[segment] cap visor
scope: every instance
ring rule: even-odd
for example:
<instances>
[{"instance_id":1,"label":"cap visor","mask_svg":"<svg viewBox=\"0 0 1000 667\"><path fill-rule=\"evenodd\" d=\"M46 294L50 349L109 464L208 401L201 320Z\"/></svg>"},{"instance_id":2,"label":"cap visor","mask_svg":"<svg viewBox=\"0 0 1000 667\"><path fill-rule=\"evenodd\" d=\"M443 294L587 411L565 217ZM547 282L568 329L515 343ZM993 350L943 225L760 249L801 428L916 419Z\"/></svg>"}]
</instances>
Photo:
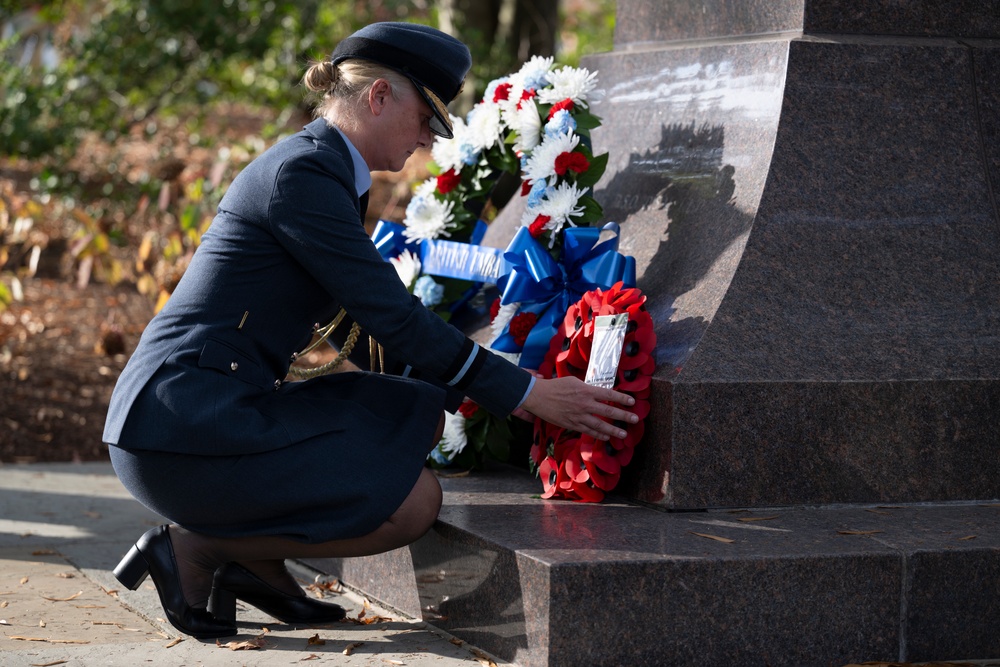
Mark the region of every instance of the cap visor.
<instances>
[{"instance_id":1,"label":"cap visor","mask_svg":"<svg viewBox=\"0 0 1000 667\"><path fill-rule=\"evenodd\" d=\"M429 123L431 131L438 136L449 139L453 138L453 129L448 110L445 104L429 89L417 83L415 87L431 108L434 114Z\"/></svg>"}]
</instances>

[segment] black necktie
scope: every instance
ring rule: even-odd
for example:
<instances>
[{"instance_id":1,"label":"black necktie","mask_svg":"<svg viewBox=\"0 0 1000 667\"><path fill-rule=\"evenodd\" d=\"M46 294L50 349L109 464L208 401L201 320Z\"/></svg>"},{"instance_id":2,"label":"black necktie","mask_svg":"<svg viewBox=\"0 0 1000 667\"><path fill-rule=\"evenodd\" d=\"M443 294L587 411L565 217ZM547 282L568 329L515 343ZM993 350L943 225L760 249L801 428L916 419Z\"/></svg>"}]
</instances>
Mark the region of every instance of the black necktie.
<instances>
[{"instance_id":1,"label":"black necktie","mask_svg":"<svg viewBox=\"0 0 1000 667\"><path fill-rule=\"evenodd\" d=\"M371 191L367 191L361 195L359 199L360 209L360 217L363 224L366 218L366 214L368 206L369 200L369 192Z\"/></svg>"}]
</instances>

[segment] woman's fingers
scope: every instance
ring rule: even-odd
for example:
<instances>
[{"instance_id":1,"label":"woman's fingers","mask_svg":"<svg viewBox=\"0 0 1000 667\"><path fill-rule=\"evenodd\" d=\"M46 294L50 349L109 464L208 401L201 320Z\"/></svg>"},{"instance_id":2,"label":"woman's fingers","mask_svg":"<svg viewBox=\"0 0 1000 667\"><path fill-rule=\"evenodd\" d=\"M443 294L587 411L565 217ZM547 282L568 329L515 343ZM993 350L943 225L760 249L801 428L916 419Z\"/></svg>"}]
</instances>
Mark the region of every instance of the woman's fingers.
<instances>
[{"instance_id":1,"label":"woman's fingers","mask_svg":"<svg viewBox=\"0 0 1000 667\"><path fill-rule=\"evenodd\" d=\"M629 424L638 422L638 417L620 406L631 407L635 402L634 398L627 394L610 389L590 386L577 378L538 379L522 408L548 422L598 438L606 440L612 437L622 438L626 436L619 424L623 422Z\"/></svg>"}]
</instances>

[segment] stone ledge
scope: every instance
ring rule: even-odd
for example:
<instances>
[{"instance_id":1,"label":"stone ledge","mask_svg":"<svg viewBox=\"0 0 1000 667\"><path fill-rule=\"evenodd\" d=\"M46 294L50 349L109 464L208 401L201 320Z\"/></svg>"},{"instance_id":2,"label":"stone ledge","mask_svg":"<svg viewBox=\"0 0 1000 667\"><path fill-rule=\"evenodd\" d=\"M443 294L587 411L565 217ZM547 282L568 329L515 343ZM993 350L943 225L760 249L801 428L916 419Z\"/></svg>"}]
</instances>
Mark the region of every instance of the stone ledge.
<instances>
[{"instance_id":1,"label":"stone ledge","mask_svg":"<svg viewBox=\"0 0 1000 667\"><path fill-rule=\"evenodd\" d=\"M375 598L524 667L594 665L832 665L866 661L971 659L1000 656L1000 529L1000 503L789 508L672 513L612 500L598 505L539 500L537 483L521 471L505 470L443 480L445 503L435 529L409 548L366 559L309 561L310 565L337 576Z\"/></svg>"}]
</instances>

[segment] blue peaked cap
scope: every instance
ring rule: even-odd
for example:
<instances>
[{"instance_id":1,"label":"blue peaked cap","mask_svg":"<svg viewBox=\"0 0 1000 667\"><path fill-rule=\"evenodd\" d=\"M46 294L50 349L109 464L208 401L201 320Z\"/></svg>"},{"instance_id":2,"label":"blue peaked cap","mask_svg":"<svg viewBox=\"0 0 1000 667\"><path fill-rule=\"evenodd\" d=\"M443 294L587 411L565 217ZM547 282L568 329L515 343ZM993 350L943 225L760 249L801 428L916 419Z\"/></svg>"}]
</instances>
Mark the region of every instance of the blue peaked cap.
<instances>
[{"instance_id":1,"label":"blue peaked cap","mask_svg":"<svg viewBox=\"0 0 1000 667\"><path fill-rule=\"evenodd\" d=\"M447 106L462 90L465 77L471 66L471 55L468 48L459 40L429 26L400 22L381 22L368 25L341 41L330 58L335 65L347 59L365 59L392 68L409 78L434 112L430 125L435 134L447 138L454 136Z\"/></svg>"}]
</instances>

